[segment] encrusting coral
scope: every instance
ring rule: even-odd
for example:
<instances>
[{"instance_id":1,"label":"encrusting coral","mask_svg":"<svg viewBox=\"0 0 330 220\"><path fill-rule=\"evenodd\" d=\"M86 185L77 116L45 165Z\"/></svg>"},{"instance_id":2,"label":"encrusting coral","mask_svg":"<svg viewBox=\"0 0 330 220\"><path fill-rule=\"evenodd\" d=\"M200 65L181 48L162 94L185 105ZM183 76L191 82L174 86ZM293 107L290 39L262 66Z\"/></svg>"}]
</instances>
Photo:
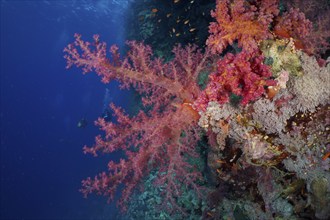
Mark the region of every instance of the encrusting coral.
<instances>
[{"instance_id":1,"label":"encrusting coral","mask_svg":"<svg viewBox=\"0 0 330 220\"><path fill-rule=\"evenodd\" d=\"M278 76L281 71L285 70L294 75L301 75L302 73L301 61L295 47L292 39L277 39L275 40L265 40L260 43L260 49L265 57L265 63L271 66L273 76Z\"/></svg>"}]
</instances>

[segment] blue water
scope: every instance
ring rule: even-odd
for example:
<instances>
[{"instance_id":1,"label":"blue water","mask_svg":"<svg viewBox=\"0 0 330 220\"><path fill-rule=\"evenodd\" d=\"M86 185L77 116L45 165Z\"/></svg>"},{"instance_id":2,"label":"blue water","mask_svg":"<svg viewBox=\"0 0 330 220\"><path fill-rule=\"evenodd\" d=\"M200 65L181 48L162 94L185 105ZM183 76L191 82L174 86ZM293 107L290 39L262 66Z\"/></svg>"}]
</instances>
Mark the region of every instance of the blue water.
<instances>
[{"instance_id":1,"label":"blue water","mask_svg":"<svg viewBox=\"0 0 330 220\"><path fill-rule=\"evenodd\" d=\"M107 204L105 198L94 196L84 199L79 190L82 179L102 171L106 166L110 156L96 159L89 155L83 155L82 150L83 144L92 144L95 135L99 133L98 129L93 125L93 121L102 114L104 103L104 95L108 96L106 89L110 91L112 101L119 105L127 107L131 93L118 90L116 83L105 85L100 82L97 76L91 74L84 77L79 69L66 70L63 55L63 49L67 44L72 42L74 33L81 33L84 39L90 40L93 34L97 33L101 35L101 39L108 43L122 45L125 39L125 31L123 27L125 20L125 13L129 8L129 0L69 1L21 1L1 1L1 136L1 206L0 215L1 219L105 219L115 219L117 212L115 205ZM86 118L88 125L84 128L78 128L77 123L82 118Z\"/></svg>"}]
</instances>

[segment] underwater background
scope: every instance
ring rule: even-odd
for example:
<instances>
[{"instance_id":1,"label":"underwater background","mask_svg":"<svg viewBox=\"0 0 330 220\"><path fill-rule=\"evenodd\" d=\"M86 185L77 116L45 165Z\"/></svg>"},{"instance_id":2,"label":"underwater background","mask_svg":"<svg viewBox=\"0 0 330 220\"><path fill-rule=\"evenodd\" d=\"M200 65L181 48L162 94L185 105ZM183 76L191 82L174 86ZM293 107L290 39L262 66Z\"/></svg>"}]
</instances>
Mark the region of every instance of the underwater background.
<instances>
[{"instance_id":1,"label":"underwater background","mask_svg":"<svg viewBox=\"0 0 330 220\"><path fill-rule=\"evenodd\" d=\"M1 1L1 135L1 200L0 219L98 219L105 214L110 218L116 212L115 205L106 205L106 199L96 197L86 200L78 190L81 186L81 180L88 175L93 175L96 170L100 170L108 159L95 160L90 156L83 155L82 150L84 144L93 142L93 137L98 131L93 122L98 117L102 115L105 101L109 104L110 100L125 107L131 96L127 92L119 91L116 84L106 85L101 84L96 76L90 75L83 77L77 71L66 71L63 49L73 38L75 32L89 36L98 33L110 43L123 44L125 32L124 28L125 14L130 2L124 0L110 1ZM82 118L86 118L88 125L83 128L78 128L77 124ZM111 97L105 97L107 88L111 93Z\"/></svg>"}]
</instances>

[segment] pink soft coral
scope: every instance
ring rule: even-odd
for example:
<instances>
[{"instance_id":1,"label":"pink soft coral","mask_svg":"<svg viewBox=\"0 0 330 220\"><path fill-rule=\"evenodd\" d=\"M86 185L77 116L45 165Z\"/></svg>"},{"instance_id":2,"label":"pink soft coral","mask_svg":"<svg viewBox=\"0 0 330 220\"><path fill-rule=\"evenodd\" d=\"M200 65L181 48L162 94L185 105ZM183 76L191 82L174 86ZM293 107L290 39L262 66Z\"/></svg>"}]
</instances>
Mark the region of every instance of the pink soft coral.
<instances>
[{"instance_id":1,"label":"pink soft coral","mask_svg":"<svg viewBox=\"0 0 330 220\"><path fill-rule=\"evenodd\" d=\"M329 11L330 9L330 5L328 0L308 0L310 1L302 0L285 0L284 3L286 3L288 8L293 8L297 11L298 8L300 13L304 13L305 18L303 19L304 23L297 23L303 27L297 27L300 29L305 26L304 22L308 19L313 24L312 28L308 27L309 33L306 35L302 35L303 41L304 50L309 54L315 55L318 59L320 56L325 54L327 50L330 50L330 40L329 42L330 34L330 15Z\"/></svg>"},{"instance_id":2,"label":"pink soft coral","mask_svg":"<svg viewBox=\"0 0 330 220\"><path fill-rule=\"evenodd\" d=\"M274 30L274 32L277 36L282 37L289 38L293 38L295 45L298 49L307 49L306 44L308 40L307 39L307 35L308 37L311 32L312 28L312 23L307 19L305 17L304 13L300 12L299 9L292 8L287 12L286 12L281 16L276 19L276 24Z\"/></svg>"},{"instance_id":3,"label":"pink soft coral","mask_svg":"<svg viewBox=\"0 0 330 220\"><path fill-rule=\"evenodd\" d=\"M204 110L207 106L207 102L214 101L223 104L228 102L232 93L242 98L240 104L247 105L249 102L257 100L265 91L265 87L276 85L276 81L270 78L273 76L268 65L263 64L264 57L256 53L252 54L243 51L235 55L230 53L226 54L223 60L218 61L218 67L217 71L209 76L209 83L203 93L195 103L196 108Z\"/></svg>"},{"instance_id":4,"label":"pink soft coral","mask_svg":"<svg viewBox=\"0 0 330 220\"><path fill-rule=\"evenodd\" d=\"M225 48L229 45L233 45L234 41L238 41L238 45L244 50L248 52L252 52L258 48L258 42L261 40L272 37L272 36L268 28L274 17L279 13L277 0L255 0L251 1L239 0L217 0L216 9L211 12L212 17L216 19L216 22L211 22L209 29L210 35L206 43L213 53L222 53Z\"/></svg>"},{"instance_id":5,"label":"pink soft coral","mask_svg":"<svg viewBox=\"0 0 330 220\"><path fill-rule=\"evenodd\" d=\"M202 54L195 46L177 47L173 50L174 58L169 62L165 63L158 59L154 59L151 48L135 41L128 42L130 49L125 60L120 60L117 47L111 46L111 59L106 57L106 44L100 42L98 35L94 36L94 43L89 43L82 40L80 35L75 35L76 41L65 48L68 67L74 65L83 68L84 73L94 71L101 77L103 82L107 83L113 79L118 80L125 87L132 86L144 96L143 103L152 107L147 111L141 111L134 117L127 116L120 107L110 105L117 119L117 123L107 122L101 117L96 123L105 133L104 137L97 135L95 145L91 147L84 147L84 153L90 153L96 156L98 152L109 153L120 150L124 152L127 157L120 159L119 164L111 160L108 165L108 172L103 172L93 179L89 178L83 181L83 187L82 192L86 195L93 192L107 196L112 200L121 183L125 185L120 202L125 209L125 203L139 183L153 170L159 170L157 184L166 185L164 202L170 202L173 208L179 209L175 202L175 198L180 196L181 190L180 184L184 184L188 187L195 189L198 194L201 187L195 182L202 179L201 173L186 160L190 157L197 157L198 155L195 150L200 135L197 122L199 115L192 107L192 102L199 96L200 90L196 82L199 73L207 68L208 53Z\"/></svg>"}]
</instances>

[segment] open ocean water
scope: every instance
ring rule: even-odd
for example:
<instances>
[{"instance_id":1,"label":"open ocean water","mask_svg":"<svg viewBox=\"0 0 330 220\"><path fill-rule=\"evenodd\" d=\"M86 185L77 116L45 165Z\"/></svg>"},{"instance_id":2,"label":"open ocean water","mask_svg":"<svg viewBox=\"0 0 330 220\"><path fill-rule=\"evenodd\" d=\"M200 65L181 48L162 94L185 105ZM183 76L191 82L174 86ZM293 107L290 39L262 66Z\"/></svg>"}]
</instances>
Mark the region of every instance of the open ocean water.
<instances>
[{"instance_id":1,"label":"open ocean water","mask_svg":"<svg viewBox=\"0 0 330 220\"><path fill-rule=\"evenodd\" d=\"M5 1L1 0L1 113L0 117L1 123L1 187L0 196L1 202L0 219L102 219L105 215L109 219L116 215L117 210L114 205L106 205L106 199L94 196L84 199L79 190L82 180L88 175L92 176L106 165L109 158L96 160L90 155L86 156L82 152L82 147L87 143L91 144L98 131L93 122L96 118L102 116L104 109L104 105L111 101L123 106L130 97L130 94L118 90L116 83L105 85L100 82L97 76L91 74L83 77L80 70L74 69L66 70L63 50L65 46L73 41L73 34L79 33L91 39L93 34L99 33L104 41L110 44L123 45L125 33L123 27L125 20L125 12L129 6L129 1L124 0L72 1L41 1L37 0L27 1ZM78 128L77 123L84 118L88 124L83 128Z\"/></svg>"}]
</instances>

